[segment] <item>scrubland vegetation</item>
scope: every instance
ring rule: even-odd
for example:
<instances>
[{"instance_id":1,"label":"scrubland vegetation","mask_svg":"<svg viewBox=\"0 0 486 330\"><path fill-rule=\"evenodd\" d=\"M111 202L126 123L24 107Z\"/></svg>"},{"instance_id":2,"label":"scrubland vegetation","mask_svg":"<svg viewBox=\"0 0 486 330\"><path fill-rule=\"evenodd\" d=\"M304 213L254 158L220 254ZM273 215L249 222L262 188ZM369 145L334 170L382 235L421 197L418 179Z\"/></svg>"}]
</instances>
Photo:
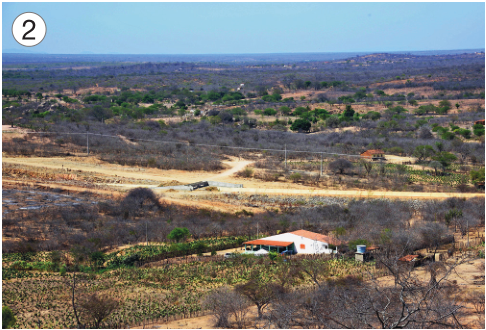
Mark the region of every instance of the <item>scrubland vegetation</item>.
<instances>
[{"instance_id":1,"label":"scrubland vegetation","mask_svg":"<svg viewBox=\"0 0 486 330\"><path fill-rule=\"evenodd\" d=\"M484 327L484 293L472 288L472 282L484 289L484 196L472 197L484 190L484 125L475 121L484 120L484 52L458 55L428 55L372 54L334 60L292 58L235 62L215 61L130 63L94 61L88 55L83 68L69 69L74 63L61 62L54 56L41 60L27 56L4 60L2 113L4 126L3 155L11 160L33 157L92 162L92 172L47 164L37 166L3 163L2 301L10 328L115 328L166 322L176 319L210 314L216 327L339 328L438 328ZM320 196L226 193L215 188L199 193L179 194L132 187L186 184L191 182L162 182L154 174L175 173L215 176L226 168L229 159L248 161L231 177L258 185L273 183L308 189L365 191L430 192L441 194L435 199L339 198ZM240 248L245 241L300 229L321 233L345 242L334 255L285 257L272 253L264 258L242 255L224 259L222 251ZM150 171L145 177L106 173L95 176L99 164L118 165L131 173ZM378 247L371 262L362 263L353 260L357 244ZM358 157L367 149L382 149L388 160L381 162ZM453 274L473 265L476 278L468 278L465 290ZM426 258L418 268L397 260L405 255L418 253ZM202 206L202 202L238 207L237 212ZM447 194L461 192L460 199Z\"/></svg>"}]
</instances>

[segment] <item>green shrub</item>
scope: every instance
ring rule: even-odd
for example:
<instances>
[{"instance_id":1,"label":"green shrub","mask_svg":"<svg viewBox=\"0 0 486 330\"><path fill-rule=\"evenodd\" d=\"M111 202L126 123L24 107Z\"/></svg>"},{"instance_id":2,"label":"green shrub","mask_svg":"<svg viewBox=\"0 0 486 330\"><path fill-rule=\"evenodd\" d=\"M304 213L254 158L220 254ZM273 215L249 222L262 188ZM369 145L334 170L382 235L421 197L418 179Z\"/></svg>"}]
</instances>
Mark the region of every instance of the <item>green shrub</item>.
<instances>
[{"instance_id":1,"label":"green shrub","mask_svg":"<svg viewBox=\"0 0 486 330\"><path fill-rule=\"evenodd\" d=\"M370 246L370 243L365 239L355 239L357 240L350 241L348 244L349 249L354 250L358 249L357 248L357 245L363 245Z\"/></svg>"},{"instance_id":2,"label":"green shrub","mask_svg":"<svg viewBox=\"0 0 486 330\"><path fill-rule=\"evenodd\" d=\"M15 315L13 313L11 309L7 306L2 306L2 327L3 329L7 329L11 328L15 325L16 321Z\"/></svg>"},{"instance_id":3,"label":"green shrub","mask_svg":"<svg viewBox=\"0 0 486 330\"><path fill-rule=\"evenodd\" d=\"M300 173L296 172L297 173L293 173L289 175L289 179L293 181L294 182L298 182L302 177Z\"/></svg>"},{"instance_id":4,"label":"green shrub","mask_svg":"<svg viewBox=\"0 0 486 330\"><path fill-rule=\"evenodd\" d=\"M266 116L272 116L276 115L277 111L272 108L266 108L263 113Z\"/></svg>"},{"instance_id":5,"label":"green shrub","mask_svg":"<svg viewBox=\"0 0 486 330\"><path fill-rule=\"evenodd\" d=\"M364 114L362 118L365 119L377 120L381 118L381 114L378 112L374 111L370 111L365 114Z\"/></svg>"},{"instance_id":6,"label":"green shrub","mask_svg":"<svg viewBox=\"0 0 486 330\"><path fill-rule=\"evenodd\" d=\"M292 124L290 128L293 131L309 131L310 127L311 129L311 124L308 120L302 119L296 119Z\"/></svg>"},{"instance_id":7,"label":"green shrub","mask_svg":"<svg viewBox=\"0 0 486 330\"><path fill-rule=\"evenodd\" d=\"M481 128L474 128L473 133L474 131L474 135L478 136L478 137L486 135L485 134L485 129L483 125Z\"/></svg>"},{"instance_id":8,"label":"green shrub","mask_svg":"<svg viewBox=\"0 0 486 330\"><path fill-rule=\"evenodd\" d=\"M454 132L456 135L460 135L467 139L471 138L471 131L467 129L464 129L461 128L454 130Z\"/></svg>"},{"instance_id":9,"label":"green shrub","mask_svg":"<svg viewBox=\"0 0 486 330\"><path fill-rule=\"evenodd\" d=\"M277 252L272 251L268 253L269 258L272 260L276 260L279 255Z\"/></svg>"},{"instance_id":10,"label":"green shrub","mask_svg":"<svg viewBox=\"0 0 486 330\"><path fill-rule=\"evenodd\" d=\"M178 242L183 239L191 235L188 229L184 227L176 227L169 233L168 238L172 240L176 240L176 242Z\"/></svg>"},{"instance_id":11,"label":"green shrub","mask_svg":"<svg viewBox=\"0 0 486 330\"><path fill-rule=\"evenodd\" d=\"M476 183L477 182L484 182L485 180L485 170L483 169L479 169L481 170L471 170L470 172L471 180Z\"/></svg>"},{"instance_id":12,"label":"green shrub","mask_svg":"<svg viewBox=\"0 0 486 330\"><path fill-rule=\"evenodd\" d=\"M440 137L445 140L453 140L455 138L455 134L451 132L445 132L441 134Z\"/></svg>"},{"instance_id":13,"label":"green shrub","mask_svg":"<svg viewBox=\"0 0 486 330\"><path fill-rule=\"evenodd\" d=\"M242 176L243 177L248 178L252 176L253 176L254 170L252 167L246 167L245 169L239 172L238 171L238 175Z\"/></svg>"},{"instance_id":14,"label":"green shrub","mask_svg":"<svg viewBox=\"0 0 486 330\"><path fill-rule=\"evenodd\" d=\"M404 152L403 148L399 147L392 147L388 149L388 152L392 154L403 154Z\"/></svg>"}]
</instances>

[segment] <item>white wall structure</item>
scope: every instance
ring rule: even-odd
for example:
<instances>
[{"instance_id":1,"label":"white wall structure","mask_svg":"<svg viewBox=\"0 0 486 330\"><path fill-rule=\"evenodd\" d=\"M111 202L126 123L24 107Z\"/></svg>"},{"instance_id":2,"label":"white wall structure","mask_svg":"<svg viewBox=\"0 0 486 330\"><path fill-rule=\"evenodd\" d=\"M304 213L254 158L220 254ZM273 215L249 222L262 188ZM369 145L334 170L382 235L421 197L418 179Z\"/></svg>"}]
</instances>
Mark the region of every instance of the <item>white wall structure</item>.
<instances>
[{"instance_id":1,"label":"white wall structure","mask_svg":"<svg viewBox=\"0 0 486 330\"><path fill-rule=\"evenodd\" d=\"M337 246L341 244L342 242L332 237L327 236L320 234L304 230L297 230L297 231L281 234L259 239L258 241L261 242L266 240L276 242L293 242L294 248L297 252L297 253L308 254L327 253L328 254L337 252ZM329 248L329 244L332 244L336 246L336 250ZM246 244L252 242L252 241L243 243ZM270 243L269 246L273 246Z\"/></svg>"}]
</instances>

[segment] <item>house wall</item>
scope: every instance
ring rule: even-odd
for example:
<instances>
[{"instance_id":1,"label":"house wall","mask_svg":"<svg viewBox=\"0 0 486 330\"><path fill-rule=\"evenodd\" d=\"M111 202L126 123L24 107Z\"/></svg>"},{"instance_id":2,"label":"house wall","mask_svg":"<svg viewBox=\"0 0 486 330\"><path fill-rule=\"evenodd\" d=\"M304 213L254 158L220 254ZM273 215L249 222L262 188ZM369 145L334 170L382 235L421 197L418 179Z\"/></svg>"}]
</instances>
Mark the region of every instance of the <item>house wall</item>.
<instances>
[{"instance_id":1,"label":"house wall","mask_svg":"<svg viewBox=\"0 0 486 330\"><path fill-rule=\"evenodd\" d=\"M320 241L314 240L293 234L289 233L281 234L264 238L262 240L269 239L267 240L290 242L294 242L294 246L297 253L309 254L322 253L328 253L326 254L332 253L333 250L329 248L328 244Z\"/></svg>"}]
</instances>

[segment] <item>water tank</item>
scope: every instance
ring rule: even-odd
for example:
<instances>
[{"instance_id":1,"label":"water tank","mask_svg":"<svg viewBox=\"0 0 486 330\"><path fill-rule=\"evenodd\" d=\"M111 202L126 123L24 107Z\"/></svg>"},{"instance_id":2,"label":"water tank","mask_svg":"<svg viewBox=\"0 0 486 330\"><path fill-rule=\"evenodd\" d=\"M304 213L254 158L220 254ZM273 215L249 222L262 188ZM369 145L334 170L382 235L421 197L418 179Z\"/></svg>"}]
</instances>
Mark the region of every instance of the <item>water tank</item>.
<instances>
[{"instance_id":1,"label":"water tank","mask_svg":"<svg viewBox=\"0 0 486 330\"><path fill-rule=\"evenodd\" d=\"M357 252L360 253L365 253L366 251L366 245L357 245Z\"/></svg>"}]
</instances>

